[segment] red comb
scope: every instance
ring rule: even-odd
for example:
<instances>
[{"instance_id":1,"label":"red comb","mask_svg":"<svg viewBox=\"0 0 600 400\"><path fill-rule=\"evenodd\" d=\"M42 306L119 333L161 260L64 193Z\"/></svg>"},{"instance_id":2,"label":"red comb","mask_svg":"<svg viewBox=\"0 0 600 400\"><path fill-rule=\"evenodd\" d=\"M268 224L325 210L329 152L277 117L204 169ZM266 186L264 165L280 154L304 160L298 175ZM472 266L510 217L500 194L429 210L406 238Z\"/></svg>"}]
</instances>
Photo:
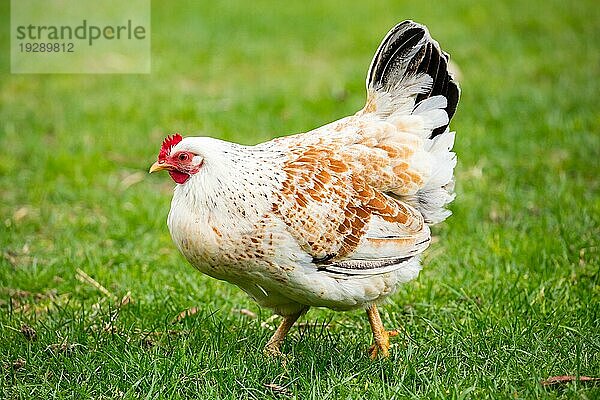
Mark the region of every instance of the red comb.
<instances>
[{"instance_id":1,"label":"red comb","mask_svg":"<svg viewBox=\"0 0 600 400\"><path fill-rule=\"evenodd\" d=\"M183 139L182 136L177 133L171 136L167 136L164 140L160 151L158 157L159 160L165 160L166 158L170 153L173 147L177 144Z\"/></svg>"}]
</instances>

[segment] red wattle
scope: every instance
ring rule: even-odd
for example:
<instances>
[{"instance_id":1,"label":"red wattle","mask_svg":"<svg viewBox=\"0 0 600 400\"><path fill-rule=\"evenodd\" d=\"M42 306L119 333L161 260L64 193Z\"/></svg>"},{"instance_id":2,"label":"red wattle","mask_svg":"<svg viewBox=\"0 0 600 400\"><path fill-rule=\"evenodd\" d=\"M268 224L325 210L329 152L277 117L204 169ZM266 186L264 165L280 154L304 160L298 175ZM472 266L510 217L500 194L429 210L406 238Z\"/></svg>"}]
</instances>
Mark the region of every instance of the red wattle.
<instances>
[{"instance_id":1,"label":"red wattle","mask_svg":"<svg viewBox=\"0 0 600 400\"><path fill-rule=\"evenodd\" d=\"M185 173L175 170L170 170L168 171L171 177L176 183L181 184L185 183L190 177L191 176L186 173Z\"/></svg>"}]
</instances>

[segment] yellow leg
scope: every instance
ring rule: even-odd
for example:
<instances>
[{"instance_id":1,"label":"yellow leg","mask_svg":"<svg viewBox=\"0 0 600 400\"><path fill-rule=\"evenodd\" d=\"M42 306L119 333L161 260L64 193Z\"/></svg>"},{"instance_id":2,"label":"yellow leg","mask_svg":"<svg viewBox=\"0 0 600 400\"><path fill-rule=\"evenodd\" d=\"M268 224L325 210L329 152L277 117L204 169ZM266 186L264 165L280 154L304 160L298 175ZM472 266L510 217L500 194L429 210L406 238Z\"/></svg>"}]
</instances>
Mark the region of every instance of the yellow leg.
<instances>
[{"instance_id":1,"label":"yellow leg","mask_svg":"<svg viewBox=\"0 0 600 400\"><path fill-rule=\"evenodd\" d=\"M397 336L398 332L396 330L388 331L383 326L380 315L375 304L369 306L366 311L373 334L374 341L375 343L369 348L370 357L373 361L379 353L384 357L389 357L389 350L390 346L389 337Z\"/></svg>"},{"instance_id":2,"label":"yellow leg","mask_svg":"<svg viewBox=\"0 0 600 400\"><path fill-rule=\"evenodd\" d=\"M273 356L282 355L280 348L283 342L285 337L291 328L297 320L306 310L303 310L298 313L283 317L283 320L271 338L266 345L264 350L265 354Z\"/></svg>"}]
</instances>

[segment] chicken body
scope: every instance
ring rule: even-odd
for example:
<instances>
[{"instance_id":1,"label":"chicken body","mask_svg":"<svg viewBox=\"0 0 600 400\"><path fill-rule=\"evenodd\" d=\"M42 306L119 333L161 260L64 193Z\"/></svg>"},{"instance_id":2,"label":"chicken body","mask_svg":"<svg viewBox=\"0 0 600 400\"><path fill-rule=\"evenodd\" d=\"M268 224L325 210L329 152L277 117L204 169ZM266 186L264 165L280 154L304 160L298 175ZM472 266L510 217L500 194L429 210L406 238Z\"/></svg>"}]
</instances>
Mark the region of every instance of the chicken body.
<instances>
[{"instance_id":1,"label":"chicken body","mask_svg":"<svg viewBox=\"0 0 600 400\"><path fill-rule=\"evenodd\" d=\"M356 126L343 126L349 122L358 123L361 118L351 117L316 131L251 147L241 146L208 138L189 138L183 140L192 142L205 152L203 168L192 181L176 188L167 222L174 241L184 256L203 273L238 285L263 306L271 308L280 315L290 315L310 305L348 311L391 294L399 282L405 282L416 277L420 268L416 255L427 247L429 240L429 229L418 211L407 205L403 206L406 212L393 218L407 217L406 222L389 222L376 215L371 215L366 206L374 197L375 191L368 191L368 198L361 198L352 173L353 168L374 168L354 163L352 155L344 155L352 142L360 142L361 136ZM336 266L336 261L357 262L356 266L383 259L408 258L399 269L396 264L376 268L375 274L369 269L349 270L349 275ZM309 185L292 187L294 182L302 181L307 175L317 175ZM349 169L343 173L331 171L331 161ZM313 158L298 162L298 153L314 152ZM357 151L371 151L375 149L357 143ZM322 167L313 172L305 162ZM319 262L331 254L335 256L326 262ZM396 201L384 197L385 201L395 205Z\"/></svg>"},{"instance_id":2,"label":"chicken body","mask_svg":"<svg viewBox=\"0 0 600 400\"><path fill-rule=\"evenodd\" d=\"M336 310L367 308L377 345L385 355L388 351L378 343L377 331L387 339L374 305L393 293L399 284L416 278L421 268L418 258L431 242L429 225L444 220L450 213L444 208L453 198L453 171L456 161L452 148L455 134L446 128L458 102L459 89L447 71L447 56L431 38L425 27L409 20L391 29L378 50L367 75L368 104L358 113L309 132L277 139L254 146L244 146L207 137L167 138L157 162L151 170L168 169L177 182L168 219L168 226L175 244L190 263L205 274L237 285L260 304L287 318L280 328L282 336L274 338L276 350L295 319L310 307L326 307Z\"/></svg>"}]
</instances>

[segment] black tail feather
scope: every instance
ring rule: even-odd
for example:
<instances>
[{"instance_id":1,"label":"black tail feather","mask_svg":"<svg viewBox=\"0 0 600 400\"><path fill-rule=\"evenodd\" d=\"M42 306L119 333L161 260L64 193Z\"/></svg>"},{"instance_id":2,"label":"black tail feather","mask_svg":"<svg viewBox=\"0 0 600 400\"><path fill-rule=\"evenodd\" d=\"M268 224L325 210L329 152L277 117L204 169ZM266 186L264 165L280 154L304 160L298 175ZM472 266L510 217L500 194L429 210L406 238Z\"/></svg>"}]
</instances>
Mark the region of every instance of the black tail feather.
<instances>
[{"instance_id":1,"label":"black tail feather","mask_svg":"<svg viewBox=\"0 0 600 400\"><path fill-rule=\"evenodd\" d=\"M453 79L448 69L449 55L442 51L438 43L432 39L426 27L410 20L406 20L393 27L383 40L375 55L367 76L367 87L379 91L394 91L396 83L400 81L405 77L421 73L425 73L433 78L433 83L430 89L417 95L415 102L415 108L422 100L435 96L441 95L447 98L447 106L445 110L450 120L455 113L459 98L460 90L457 83ZM431 138L441 134L446 130L447 125L433 129Z\"/></svg>"}]
</instances>

